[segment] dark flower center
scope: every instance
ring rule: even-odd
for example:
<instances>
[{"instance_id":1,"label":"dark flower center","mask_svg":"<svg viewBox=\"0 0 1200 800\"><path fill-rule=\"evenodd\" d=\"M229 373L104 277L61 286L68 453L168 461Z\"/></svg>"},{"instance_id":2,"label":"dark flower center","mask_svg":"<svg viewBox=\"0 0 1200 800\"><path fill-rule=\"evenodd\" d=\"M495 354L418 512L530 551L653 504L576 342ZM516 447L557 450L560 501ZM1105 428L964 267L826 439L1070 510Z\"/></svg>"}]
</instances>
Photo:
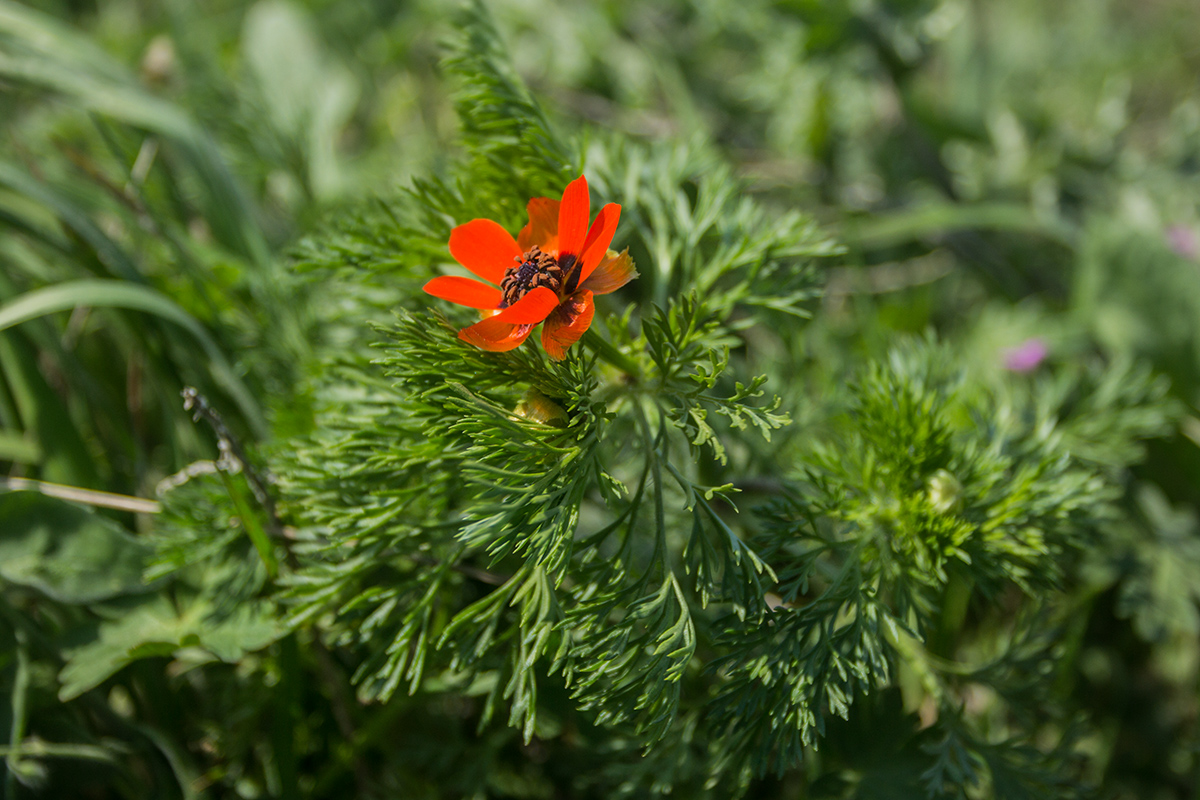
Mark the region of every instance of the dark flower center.
<instances>
[{"instance_id":1,"label":"dark flower center","mask_svg":"<svg viewBox=\"0 0 1200 800\"><path fill-rule=\"evenodd\" d=\"M575 264L575 257L569 253L557 258L541 251L539 246L535 246L516 259L517 264L507 269L501 283L502 301L502 308L509 307L537 287L545 287L560 295L565 276Z\"/></svg>"}]
</instances>

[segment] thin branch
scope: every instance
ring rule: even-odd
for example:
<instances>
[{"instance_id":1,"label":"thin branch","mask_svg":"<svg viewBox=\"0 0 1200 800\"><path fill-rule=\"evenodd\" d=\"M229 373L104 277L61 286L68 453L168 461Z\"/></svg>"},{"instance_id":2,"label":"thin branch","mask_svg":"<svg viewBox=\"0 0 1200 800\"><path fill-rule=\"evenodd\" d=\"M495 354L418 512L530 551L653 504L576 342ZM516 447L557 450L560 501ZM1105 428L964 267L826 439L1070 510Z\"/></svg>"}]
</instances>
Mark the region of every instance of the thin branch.
<instances>
[{"instance_id":1,"label":"thin branch","mask_svg":"<svg viewBox=\"0 0 1200 800\"><path fill-rule=\"evenodd\" d=\"M223 455L231 458L235 461L245 477L255 498L268 516L268 527L273 536L284 539L283 526L278 516L274 500L267 488L267 483L252 464L240 442L227 427L220 415L194 387L185 387L182 392L185 410L192 411L194 421L205 420L216 434Z\"/></svg>"},{"instance_id":2,"label":"thin branch","mask_svg":"<svg viewBox=\"0 0 1200 800\"><path fill-rule=\"evenodd\" d=\"M35 491L48 496L93 506L140 514L156 514L161 512L161 504L152 500L113 493L23 478L7 477L0 479L0 487L9 491Z\"/></svg>"}]
</instances>

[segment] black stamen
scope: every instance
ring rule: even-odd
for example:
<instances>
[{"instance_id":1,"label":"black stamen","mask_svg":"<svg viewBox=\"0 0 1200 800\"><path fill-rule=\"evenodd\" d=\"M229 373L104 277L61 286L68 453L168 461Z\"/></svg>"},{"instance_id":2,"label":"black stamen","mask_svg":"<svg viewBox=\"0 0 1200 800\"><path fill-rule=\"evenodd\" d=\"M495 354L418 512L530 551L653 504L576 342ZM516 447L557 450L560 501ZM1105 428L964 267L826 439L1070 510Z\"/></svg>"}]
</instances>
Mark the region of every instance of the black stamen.
<instances>
[{"instance_id":1,"label":"black stamen","mask_svg":"<svg viewBox=\"0 0 1200 800\"><path fill-rule=\"evenodd\" d=\"M507 269L501 284L502 298L501 308L506 308L516 302L534 288L545 287L558 294L562 286L563 271L555 257L541 251L539 247L535 246L516 259L517 265Z\"/></svg>"},{"instance_id":2,"label":"black stamen","mask_svg":"<svg viewBox=\"0 0 1200 800\"><path fill-rule=\"evenodd\" d=\"M567 276L564 289L564 294L568 295L573 293L576 290L582 265L574 254L567 253L559 256L559 265L563 274Z\"/></svg>"}]
</instances>

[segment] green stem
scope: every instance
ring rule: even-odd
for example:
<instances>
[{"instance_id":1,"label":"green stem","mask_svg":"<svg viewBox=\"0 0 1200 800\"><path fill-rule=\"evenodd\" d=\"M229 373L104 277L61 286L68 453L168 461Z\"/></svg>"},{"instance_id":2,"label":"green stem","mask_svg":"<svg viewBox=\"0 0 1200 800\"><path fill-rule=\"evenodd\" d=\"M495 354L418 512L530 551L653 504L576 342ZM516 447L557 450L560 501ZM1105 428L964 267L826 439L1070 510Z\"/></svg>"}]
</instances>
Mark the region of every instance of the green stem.
<instances>
[{"instance_id":1,"label":"green stem","mask_svg":"<svg viewBox=\"0 0 1200 800\"><path fill-rule=\"evenodd\" d=\"M626 373L635 379L640 378L640 370L636 362L630 357L621 351L593 330L589 330L584 333L583 341L589 347L603 360L612 366Z\"/></svg>"},{"instance_id":2,"label":"green stem","mask_svg":"<svg viewBox=\"0 0 1200 800\"><path fill-rule=\"evenodd\" d=\"M30 675L29 655L25 633L19 628L14 628L17 653L17 668L12 690L12 717L9 744L10 751L6 755L5 798L16 798L16 785L18 773L21 767L19 762L21 743L25 733L27 708L27 693Z\"/></svg>"},{"instance_id":3,"label":"green stem","mask_svg":"<svg viewBox=\"0 0 1200 800\"><path fill-rule=\"evenodd\" d=\"M15 759L19 757L42 758L55 758L89 760L113 763L115 759L114 754L101 747L83 744L65 743L49 743L37 741L26 741L20 747L0 746L0 757Z\"/></svg>"}]
</instances>

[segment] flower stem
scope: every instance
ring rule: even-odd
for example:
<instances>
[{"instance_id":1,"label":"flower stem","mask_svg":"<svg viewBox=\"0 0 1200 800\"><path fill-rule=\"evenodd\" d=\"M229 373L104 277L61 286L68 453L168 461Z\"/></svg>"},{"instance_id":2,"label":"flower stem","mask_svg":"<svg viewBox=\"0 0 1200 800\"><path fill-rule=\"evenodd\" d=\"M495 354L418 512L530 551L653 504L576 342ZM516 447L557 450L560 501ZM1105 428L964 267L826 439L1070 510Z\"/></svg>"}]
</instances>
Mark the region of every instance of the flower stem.
<instances>
[{"instance_id":1,"label":"flower stem","mask_svg":"<svg viewBox=\"0 0 1200 800\"><path fill-rule=\"evenodd\" d=\"M636 379L640 376L640 369L635 361L593 330L589 330L584 333L583 341L589 347L604 361Z\"/></svg>"}]
</instances>

